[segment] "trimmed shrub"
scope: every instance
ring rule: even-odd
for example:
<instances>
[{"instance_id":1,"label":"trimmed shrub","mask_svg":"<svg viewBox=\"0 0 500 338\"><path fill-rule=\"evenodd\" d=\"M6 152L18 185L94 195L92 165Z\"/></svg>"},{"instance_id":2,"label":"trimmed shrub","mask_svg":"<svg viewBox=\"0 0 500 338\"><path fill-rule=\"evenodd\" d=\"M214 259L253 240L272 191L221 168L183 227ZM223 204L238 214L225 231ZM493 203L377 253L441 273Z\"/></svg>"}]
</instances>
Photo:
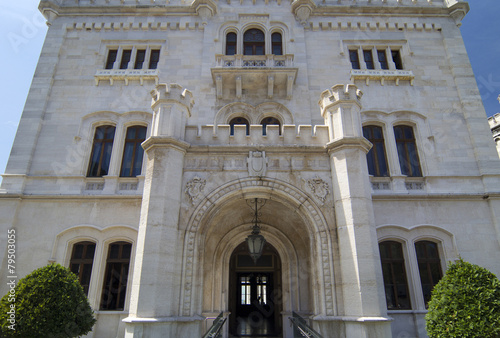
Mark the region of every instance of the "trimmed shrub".
<instances>
[{"instance_id":1,"label":"trimmed shrub","mask_svg":"<svg viewBox=\"0 0 500 338\"><path fill-rule=\"evenodd\" d=\"M430 338L453 338L457 337L468 338L491 338L500 336L500 282L494 274L483 268L465 261L460 260L450 266L442 279L433 289L426 320L426 329Z\"/></svg>"},{"instance_id":2,"label":"trimmed shrub","mask_svg":"<svg viewBox=\"0 0 500 338\"><path fill-rule=\"evenodd\" d=\"M93 313L87 298L75 274L68 269L58 264L51 264L36 270L19 281L15 290L15 294L9 292L0 301L0 329L3 337L77 337L90 332L96 320L93 316ZM15 305L15 323L13 327L11 305ZM15 301L11 298L15 295Z\"/></svg>"}]
</instances>

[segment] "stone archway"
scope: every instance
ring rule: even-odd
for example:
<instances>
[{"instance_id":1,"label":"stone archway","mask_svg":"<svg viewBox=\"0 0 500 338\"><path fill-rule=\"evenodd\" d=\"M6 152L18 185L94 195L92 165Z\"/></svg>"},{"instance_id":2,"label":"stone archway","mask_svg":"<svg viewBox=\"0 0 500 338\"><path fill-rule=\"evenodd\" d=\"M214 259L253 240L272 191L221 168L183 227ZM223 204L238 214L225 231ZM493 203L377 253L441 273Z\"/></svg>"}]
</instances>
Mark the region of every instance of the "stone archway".
<instances>
[{"instance_id":1,"label":"stone archway","mask_svg":"<svg viewBox=\"0 0 500 338\"><path fill-rule=\"evenodd\" d=\"M192 215L186 231L182 281L181 313L186 316L198 313L211 314L228 310L229 270L231 255L236 247L243 242L250 232L251 226L251 211L244 200L252 198L262 198L268 201L268 210L263 210L262 225L262 233L280 256L282 267L283 310L285 318L294 310L317 315L335 315L335 307L332 246L330 230L319 208L306 194L288 183L268 178L247 178L233 181L216 189L205 196Z\"/></svg>"}]
</instances>

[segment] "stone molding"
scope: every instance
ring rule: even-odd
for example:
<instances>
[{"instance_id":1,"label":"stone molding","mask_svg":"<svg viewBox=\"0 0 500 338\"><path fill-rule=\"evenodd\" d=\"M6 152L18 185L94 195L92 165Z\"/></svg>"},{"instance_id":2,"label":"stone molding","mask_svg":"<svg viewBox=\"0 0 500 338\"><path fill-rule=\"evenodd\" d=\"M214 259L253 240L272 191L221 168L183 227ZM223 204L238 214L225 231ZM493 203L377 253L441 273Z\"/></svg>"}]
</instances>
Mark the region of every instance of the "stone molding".
<instances>
[{"instance_id":1,"label":"stone molding","mask_svg":"<svg viewBox=\"0 0 500 338\"><path fill-rule=\"evenodd\" d=\"M190 146L190 144L181 140L170 137L155 136L151 136L141 144L146 153L155 148L166 147L175 149L185 153Z\"/></svg>"}]
</instances>

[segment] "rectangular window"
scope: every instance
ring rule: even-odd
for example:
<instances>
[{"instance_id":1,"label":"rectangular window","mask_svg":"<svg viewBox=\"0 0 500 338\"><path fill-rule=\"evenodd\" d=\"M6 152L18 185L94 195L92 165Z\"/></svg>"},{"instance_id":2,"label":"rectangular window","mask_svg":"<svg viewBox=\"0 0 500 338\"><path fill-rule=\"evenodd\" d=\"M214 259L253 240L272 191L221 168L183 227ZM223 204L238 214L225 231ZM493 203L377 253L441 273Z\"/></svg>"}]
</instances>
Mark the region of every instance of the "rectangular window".
<instances>
[{"instance_id":1,"label":"rectangular window","mask_svg":"<svg viewBox=\"0 0 500 338\"><path fill-rule=\"evenodd\" d=\"M416 143L412 126L399 125L394 127L394 131L396 142L401 171L402 174L411 177L420 177L422 176Z\"/></svg>"},{"instance_id":2,"label":"rectangular window","mask_svg":"<svg viewBox=\"0 0 500 338\"><path fill-rule=\"evenodd\" d=\"M73 248L70 263L70 270L77 275L80 283L81 284L86 295L88 295L94 256L96 244L92 242L80 242L73 245Z\"/></svg>"},{"instance_id":3,"label":"rectangular window","mask_svg":"<svg viewBox=\"0 0 500 338\"><path fill-rule=\"evenodd\" d=\"M132 50L123 50L122 55L120 66L120 69L127 69L128 67L129 62L130 62Z\"/></svg>"},{"instance_id":4,"label":"rectangular window","mask_svg":"<svg viewBox=\"0 0 500 338\"><path fill-rule=\"evenodd\" d=\"M149 65L149 69L157 69L157 67L159 60L160 54L160 50L158 49L153 49L155 50L151 50L150 60Z\"/></svg>"},{"instance_id":5,"label":"rectangular window","mask_svg":"<svg viewBox=\"0 0 500 338\"><path fill-rule=\"evenodd\" d=\"M87 176L90 177L101 177L108 174L109 167L114 138L115 130L114 126L107 125L97 127L95 133L90 160Z\"/></svg>"},{"instance_id":6,"label":"rectangular window","mask_svg":"<svg viewBox=\"0 0 500 338\"><path fill-rule=\"evenodd\" d=\"M135 62L134 67L134 69L142 69L145 60L146 50L137 50Z\"/></svg>"},{"instance_id":7,"label":"rectangular window","mask_svg":"<svg viewBox=\"0 0 500 338\"><path fill-rule=\"evenodd\" d=\"M392 58L395 65L396 69L401 70L403 69L402 61L401 57L400 52L399 50L391 50Z\"/></svg>"},{"instance_id":8,"label":"rectangular window","mask_svg":"<svg viewBox=\"0 0 500 338\"><path fill-rule=\"evenodd\" d=\"M125 242L114 242L109 245L108 252L108 257L106 263L106 268L101 299L100 310L124 310L125 306L126 289L127 285L132 244Z\"/></svg>"},{"instance_id":9,"label":"rectangular window","mask_svg":"<svg viewBox=\"0 0 500 338\"><path fill-rule=\"evenodd\" d=\"M406 275L405 264L401 243L394 241L386 241L379 243L379 247L382 267L383 276L387 307L388 310L398 310L411 309L411 305L410 300Z\"/></svg>"},{"instance_id":10,"label":"rectangular window","mask_svg":"<svg viewBox=\"0 0 500 338\"><path fill-rule=\"evenodd\" d=\"M378 60L380 64L381 68L382 69L386 70L389 69L388 63L387 60L386 51L384 50L377 50Z\"/></svg>"},{"instance_id":11,"label":"rectangular window","mask_svg":"<svg viewBox=\"0 0 500 338\"><path fill-rule=\"evenodd\" d=\"M245 305L250 305L251 303L251 288L250 277L248 276L241 276L240 279L240 285L241 297L240 304Z\"/></svg>"},{"instance_id":12,"label":"rectangular window","mask_svg":"<svg viewBox=\"0 0 500 338\"><path fill-rule=\"evenodd\" d=\"M368 168L369 174L376 177L380 177L389 176L389 175L386 157L385 144L382 128L378 126L363 126L363 136L370 141L373 145L372 149L368 152L367 157Z\"/></svg>"},{"instance_id":13,"label":"rectangular window","mask_svg":"<svg viewBox=\"0 0 500 338\"><path fill-rule=\"evenodd\" d=\"M360 64L358 55L358 51L356 50L349 50L349 53L350 61L352 65L352 69L360 69Z\"/></svg>"},{"instance_id":14,"label":"rectangular window","mask_svg":"<svg viewBox=\"0 0 500 338\"><path fill-rule=\"evenodd\" d=\"M428 308L428 303L431 297L431 293L435 285L438 283L442 276L441 266L437 244L430 241L420 241L415 243L415 247L417 258L420 277L422 290L426 308Z\"/></svg>"},{"instance_id":15,"label":"rectangular window","mask_svg":"<svg viewBox=\"0 0 500 338\"><path fill-rule=\"evenodd\" d=\"M143 159L143 149L141 143L145 140L147 128L142 126L132 126L127 129L123 155L122 164L120 175L122 177L135 177L141 174L142 165Z\"/></svg>"},{"instance_id":16,"label":"rectangular window","mask_svg":"<svg viewBox=\"0 0 500 338\"><path fill-rule=\"evenodd\" d=\"M372 52L371 50L363 50L364 62L365 60L366 68L369 69L374 69L374 64Z\"/></svg>"},{"instance_id":17,"label":"rectangular window","mask_svg":"<svg viewBox=\"0 0 500 338\"><path fill-rule=\"evenodd\" d=\"M107 57L105 69L113 69L115 61L116 61L118 51L115 49L108 51L108 55Z\"/></svg>"}]
</instances>

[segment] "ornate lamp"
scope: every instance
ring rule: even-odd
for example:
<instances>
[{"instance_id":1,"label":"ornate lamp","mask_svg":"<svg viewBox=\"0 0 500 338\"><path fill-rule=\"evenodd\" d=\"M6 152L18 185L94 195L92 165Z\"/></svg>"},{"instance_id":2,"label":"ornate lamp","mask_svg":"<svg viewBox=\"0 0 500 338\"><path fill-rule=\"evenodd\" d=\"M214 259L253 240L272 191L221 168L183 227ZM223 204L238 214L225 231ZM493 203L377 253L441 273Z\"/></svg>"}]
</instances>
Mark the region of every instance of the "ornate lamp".
<instances>
[{"instance_id":1,"label":"ornate lamp","mask_svg":"<svg viewBox=\"0 0 500 338\"><path fill-rule=\"evenodd\" d=\"M248 245L249 253L253 260L256 265L257 260L261 257L262 253L266 240L263 235L260 234L260 229L258 217L258 200L259 199L255 198L254 225L252 229L252 233L245 239ZM260 208L265 204L265 200L261 204Z\"/></svg>"}]
</instances>

